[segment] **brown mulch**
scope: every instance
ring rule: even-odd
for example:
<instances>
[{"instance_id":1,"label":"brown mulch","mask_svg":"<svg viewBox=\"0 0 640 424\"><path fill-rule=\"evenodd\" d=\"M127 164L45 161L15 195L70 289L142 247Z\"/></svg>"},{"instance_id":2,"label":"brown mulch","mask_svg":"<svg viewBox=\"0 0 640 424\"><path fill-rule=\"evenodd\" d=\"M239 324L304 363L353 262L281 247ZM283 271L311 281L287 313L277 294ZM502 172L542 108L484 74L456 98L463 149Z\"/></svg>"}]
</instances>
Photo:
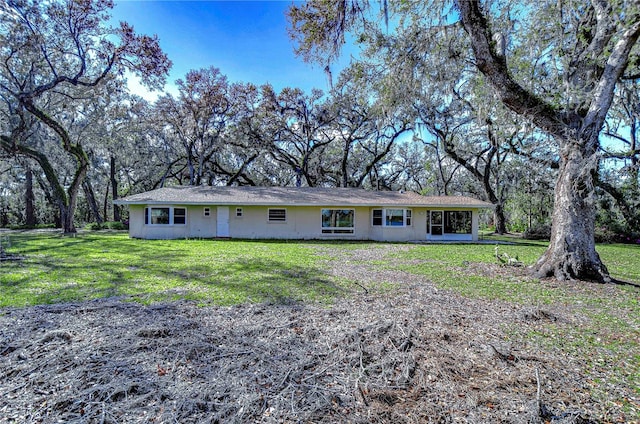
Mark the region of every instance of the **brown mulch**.
<instances>
[{"instance_id":1,"label":"brown mulch","mask_svg":"<svg viewBox=\"0 0 640 424\"><path fill-rule=\"evenodd\" d=\"M410 274L373 270L349 261L364 255L388 254L388 248L375 252L354 252L332 271L336 277L353 278L354 266L362 289L375 280L403 282L402 288L389 293L362 290L330 306L304 303L276 304L247 304L233 307L199 306L189 301L145 306L116 299L0 310L0 422L31 423L73 422L88 423L308 423L455 423L576 423L633 421L620 410L604 409L602 402L591 398L582 360L554 351L544 351L513 335L508 329L517 326L534 331L547 325L571 325L580 318L567 311L519 306L501 302L468 299L436 288L420 277Z\"/></svg>"}]
</instances>

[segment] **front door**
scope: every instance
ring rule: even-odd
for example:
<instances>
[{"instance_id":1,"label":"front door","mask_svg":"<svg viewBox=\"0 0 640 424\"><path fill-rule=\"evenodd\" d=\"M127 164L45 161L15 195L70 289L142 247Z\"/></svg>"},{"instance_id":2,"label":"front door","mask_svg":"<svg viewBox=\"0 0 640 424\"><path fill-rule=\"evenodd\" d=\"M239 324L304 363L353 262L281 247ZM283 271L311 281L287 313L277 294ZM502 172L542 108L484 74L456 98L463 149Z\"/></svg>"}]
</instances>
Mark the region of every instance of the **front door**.
<instances>
[{"instance_id":1,"label":"front door","mask_svg":"<svg viewBox=\"0 0 640 424\"><path fill-rule=\"evenodd\" d=\"M432 236L443 236L443 211L431 211L430 216L431 223L430 227Z\"/></svg>"},{"instance_id":2,"label":"front door","mask_svg":"<svg viewBox=\"0 0 640 424\"><path fill-rule=\"evenodd\" d=\"M217 206L216 233L216 237L230 237L229 226L229 206Z\"/></svg>"}]
</instances>

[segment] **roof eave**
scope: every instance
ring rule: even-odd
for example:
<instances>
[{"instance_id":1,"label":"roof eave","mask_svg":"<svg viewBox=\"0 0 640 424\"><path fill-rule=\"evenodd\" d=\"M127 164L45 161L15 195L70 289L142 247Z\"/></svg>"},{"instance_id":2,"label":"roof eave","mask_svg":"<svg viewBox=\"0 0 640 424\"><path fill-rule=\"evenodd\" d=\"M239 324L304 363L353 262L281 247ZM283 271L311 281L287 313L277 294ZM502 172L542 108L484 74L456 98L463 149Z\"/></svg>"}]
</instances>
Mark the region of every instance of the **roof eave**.
<instances>
[{"instance_id":1,"label":"roof eave","mask_svg":"<svg viewBox=\"0 0 640 424\"><path fill-rule=\"evenodd\" d=\"M113 203L117 205L178 205L204 206L284 206L317 207L321 206L332 207L396 207L400 206L412 208L463 208L486 209L495 209L495 205L488 203L479 205L477 204L439 204L435 203L431 204L399 203L292 203L282 202L278 203L270 202L220 202L168 201L146 200L134 200L130 201L124 200L115 200Z\"/></svg>"}]
</instances>

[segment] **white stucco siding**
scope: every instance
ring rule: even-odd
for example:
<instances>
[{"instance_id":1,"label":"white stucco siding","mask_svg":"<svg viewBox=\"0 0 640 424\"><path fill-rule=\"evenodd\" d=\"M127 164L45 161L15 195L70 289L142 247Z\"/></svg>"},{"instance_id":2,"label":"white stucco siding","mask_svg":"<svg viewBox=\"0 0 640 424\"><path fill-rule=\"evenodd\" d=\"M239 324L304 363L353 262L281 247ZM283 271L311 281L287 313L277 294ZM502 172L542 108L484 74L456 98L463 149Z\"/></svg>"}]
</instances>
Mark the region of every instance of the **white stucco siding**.
<instances>
[{"instance_id":1,"label":"white stucco siding","mask_svg":"<svg viewBox=\"0 0 640 424\"><path fill-rule=\"evenodd\" d=\"M232 206L231 210L230 223L230 234L232 238L241 238L254 239L259 238L276 239L369 239L368 208L364 207L334 207L280 206L269 207L265 206ZM323 234L321 210L328 209L353 209L355 214L354 234ZM281 222L269 221L269 209L286 209L286 220ZM237 216L237 208L242 208L242 217Z\"/></svg>"},{"instance_id":2,"label":"white stucco siding","mask_svg":"<svg viewBox=\"0 0 640 424\"><path fill-rule=\"evenodd\" d=\"M129 233L130 237L137 238L148 238L148 237L145 231L144 218L144 206L140 205L129 205Z\"/></svg>"},{"instance_id":3,"label":"white stucco siding","mask_svg":"<svg viewBox=\"0 0 640 424\"><path fill-rule=\"evenodd\" d=\"M215 237L215 207L210 207L210 214L208 217L204 216L204 206L190 206L177 204L175 205L152 205L152 207L186 208L186 214L185 224L149 225L145 223L145 208L148 206L140 205L130 205L129 232L130 236L135 238L158 239L199 238L210 238Z\"/></svg>"},{"instance_id":4,"label":"white stucco siding","mask_svg":"<svg viewBox=\"0 0 640 424\"><path fill-rule=\"evenodd\" d=\"M479 232L479 210L477 209L473 209L472 212L472 241L478 241L479 237L478 230Z\"/></svg>"},{"instance_id":5,"label":"white stucco siding","mask_svg":"<svg viewBox=\"0 0 640 424\"><path fill-rule=\"evenodd\" d=\"M262 206L222 205L229 208L229 237L239 239L333 239L391 241L434 240L465 241L478 240L478 209L468 208L457 208L395 207L392 209L411 209L411 224L395 227L380 225L373 226L373 209L382 209L377 207L313 206ZM186 208L186 224L151 225L145 224L145 205L130 205L130 225L129 232L131 237L152 239L211 238L218 236L216 218L218 205L187 205L173 204L152 207ZM433 236L427 233L427 225L428 211L468 210L472 212L472 234L444 234L440 236ZM339 233L335 234L322 233L322 209L354 209L355 226L352 234ZM286 220L278 222L269 220L269 209L286 209ZM206 207L209 211L208 216L204 211Z\"/></svg>"},{"instance_id":6,"label":"white stucco siding","mask_svg":"<svg viewBox=\"0 0 640 424\"><path fill-rule=\"evenodd\" d=\"M373 225L373 209L385 209L377 207L370 207L368 213L369 239L377 241L404 241L423 240L426 232L426 208L412 207L393 207L388 209L398 209L411 210L411 221L410 225L398 226Z\"/></svg>"},{"instance_id":7,"label":"white stucco siding","mask_svg":"<svg viewBox=\"0 0 640 424\"><path fill-rule=\"evenodd\" d=\"M187 226L186 230L188 237L197 238L212 238L216 236L216 208L209 206L186 206L187 210ZM209 215L205 217L204 210L207 207L209 211Z\"/></svg>"}]
</instances>

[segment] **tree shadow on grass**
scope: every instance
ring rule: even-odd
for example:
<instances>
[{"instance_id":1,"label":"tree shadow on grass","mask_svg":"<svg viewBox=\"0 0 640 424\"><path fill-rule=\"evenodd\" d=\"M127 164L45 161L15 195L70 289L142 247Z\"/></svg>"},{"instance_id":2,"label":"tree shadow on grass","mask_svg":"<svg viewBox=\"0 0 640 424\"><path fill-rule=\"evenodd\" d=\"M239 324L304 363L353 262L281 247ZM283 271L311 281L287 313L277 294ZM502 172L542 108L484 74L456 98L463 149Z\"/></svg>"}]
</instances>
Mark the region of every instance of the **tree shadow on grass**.
<instances>
[{"instance_id":1,"label":"tree shadow on grass","mask_svg":"<svg viewBox=\"0 0 640 424\"><path fill-rule=\"evenodd\" d=\"M223 263L207 265L206 263L179 269L166 268L156 271L156 276L162 280L179 282L166 290L159 290L151 296L156 300L161 300L166 296L167 298L184 297L209 303L226 305L250 302L263 303L290 304L302 301L313 301L328 302L347 293L347 288L336 283L326 271L314 266L293 265L276 259L252 258L240 258Z\"/></svg>"},{"instance_id":2,"label":"tree shadow on grass","mask_svg":"<svg viewBox=\"0 0 640 424\"><path fill-rule=\"evenodd\" d=\"M16 274L10 279L0 279L0 285L5 299L0 299L0 305L21 305L84 301L92 299L118 297L147 303L152 302L176 300L183 298L216 304L229 305L249 302L287 304L303 301L328 302L347 293L346 287L338 285L323 269L310 265L298 265L276 259L247 257L207 263L172 265L179 264L182 257L181 252L165 250L159 253L148 246L128 246L125 262L111 263L106 259L63 260L44 254L31 256L22 271L15 267Z\"/></svg>"},{"instance_id":3,"label":"tree shadow on grass","mask_svg":"<svg viewBox=\"0 0 640 424\"><path fill-rule=\"evenodd\" d=\"M252 259L240 258L226 264L221 268L213 269L204 265L189 270L191 277L186 277L202 291L198 297L206 299L208 293L212 302L220 301L226 303L233 298L240 303L249 302L287 304L303 301L316 301L325 302L330 301L345 294L347 290L338 284L323 270L314 266L305 266L293 265L273 259Z\"/></svg>"},{"instance_id":4,"label":"tree shadow on grass","mask_svg":"<svg viewBox=\"0 0 640 424\"><path fill-rule=\"evenodd\" d=\"M0 306L25 306L29 305L84 301L99 298L129 296L136 288L140 282L154 273L153 269L145 265L158 260L153 252L142 246L119 246L118 254L126 253L126 261L116 261L107 257L101 258L98 254L95 258L87 256L101 249L110 251L109 243L100 244L97 249L95 243L91 245L92 240L80 238L76 240L63 240L61 244L37 246L29 246L20 250L20 253L27 252L26 260L4 266L0 275ZM171 264L178 256L179 252L162 252L162 262ZM65 255L57 256L51 250L66 249ZM82 246L87 246L86 252Z\"/></svg>"}]
</instances>

